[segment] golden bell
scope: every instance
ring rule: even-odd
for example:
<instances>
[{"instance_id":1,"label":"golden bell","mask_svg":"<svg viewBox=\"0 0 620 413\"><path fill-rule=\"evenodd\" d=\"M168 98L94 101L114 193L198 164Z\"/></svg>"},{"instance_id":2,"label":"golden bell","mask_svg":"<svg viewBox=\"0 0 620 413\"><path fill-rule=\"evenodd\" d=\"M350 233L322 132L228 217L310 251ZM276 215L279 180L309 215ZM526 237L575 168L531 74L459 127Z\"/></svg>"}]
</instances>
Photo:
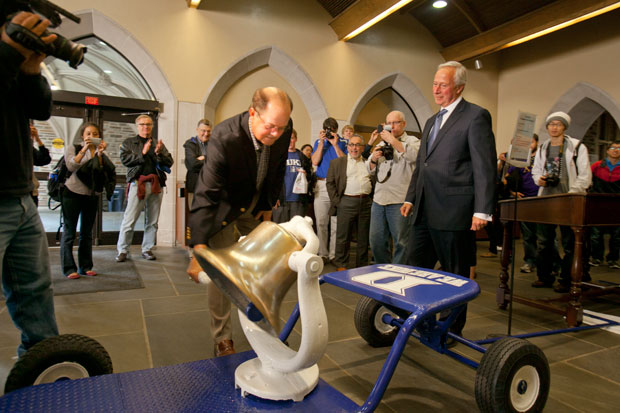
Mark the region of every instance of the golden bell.
<instances>
[{"instance_id":1,"label":"golden bell","mask_svg":"<svg viewBox=\"0 0 620 413\"><path fill-rule=\"evenodd\" d=\"M279 311L281 302L287 292L296 279L297 274L290 269L288 263L291 253L302 250L302 246L296 238L282 227L272 222L263 222L248 235L236 243L229 247L218 249L207 248L194 251L194 255L204 271L219 288L241 310L248 314L250 302L256 307L275 331L279 331Z\"/></svg>"}]
</instances>

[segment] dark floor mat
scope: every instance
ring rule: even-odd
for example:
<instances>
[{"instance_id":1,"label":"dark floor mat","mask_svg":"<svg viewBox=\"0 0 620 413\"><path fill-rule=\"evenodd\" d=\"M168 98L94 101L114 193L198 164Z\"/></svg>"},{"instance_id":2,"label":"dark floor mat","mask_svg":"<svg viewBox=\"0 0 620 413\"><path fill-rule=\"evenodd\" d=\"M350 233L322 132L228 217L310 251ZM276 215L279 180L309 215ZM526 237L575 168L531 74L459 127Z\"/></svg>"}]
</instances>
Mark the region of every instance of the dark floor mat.
<instances>
[{"instance_id":1,"label":"dark floor mat","mask_svg":"<svg viewBox=\"0 0 620 413\"><path fill-rule=\"evenodd\" d=\"M88 293L102 291L113 291L145 288L142 280L133 262L130 259L122 263L115 262L116 249L101 249L93 248L93 260L94 266L93 270L97 272L98 276L82 276L78 279L68 279L63 274L60 265L60 258L58 250L50 249L50 266L54 291L54 295L62 295ZM74 258L77 259L77 247L74 247Z\"/></svg>"}]
</instances>

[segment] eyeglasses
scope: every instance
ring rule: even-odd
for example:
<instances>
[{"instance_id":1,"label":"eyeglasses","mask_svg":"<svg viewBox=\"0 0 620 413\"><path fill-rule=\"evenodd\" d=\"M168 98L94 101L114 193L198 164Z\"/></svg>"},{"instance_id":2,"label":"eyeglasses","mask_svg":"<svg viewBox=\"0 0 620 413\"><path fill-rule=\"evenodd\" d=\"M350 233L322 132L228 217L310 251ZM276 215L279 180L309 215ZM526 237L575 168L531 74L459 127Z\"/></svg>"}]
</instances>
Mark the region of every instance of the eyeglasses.
<instances>
[{"instance_id":1,"label":"eyeglasses","mask_svg":"<svg viewBox=\"0 0 620 413\"><path fill-rule=\"evenodd\" d=\"M551 122L546 126L551 127L562 127L565 125L561 122Z\"/></svg>"},{"instance_id":2,"label":"eyeglasses","mask_svg":"<svg viewBox=\"0 0 620 413\"><path fill-rule=\"evenodd\" d=\"M138 123L137 125L141 127L153 127L153 123Z\"/></svg>"},{"instance_id":3,"label":"eyeglasses","mask_svg":"<svg viewBox=\"0 0 620 413\"><path fill-rule=\"evenodd\" d=\"M357 147L359 148L364 147L364 144L358 144L352 143L348 143L347 146L352 147Z\"/></svg>"},{"instance_id":4,"label":"eyeglasses","mask_svg":"<svg viewBox=\"0 0 620 413\"><path fill-rule=\"evenodd\" d=\"M610 147L609 150L620 151L620 147Z\"/></svg>"},{"instance_id":5,"label":"eyeglasses","mask_svg":"<svg viewBox=\"0 0 620 413\"><path fill-rule=\"evenodd\" d=\"M264 126L265 130L272 131L275 129L278 133L282 133L286 128L286 126L279 126L271 124L266 124L261 116L260 111L259 113L256 109L255 112L259 118L260 118L263 123L263 128Z\"/></svg>"},{"instance_id":6,"label":"eyeglasses","mask_svg":"<svg viewBox=\"0 0 620 413\"><path fill-rule=\"evenodd\" d=\"M402 123L404 121L394 121L390 122L386 122L386 124L393 125Z\"/></svg>"}]
</instances>

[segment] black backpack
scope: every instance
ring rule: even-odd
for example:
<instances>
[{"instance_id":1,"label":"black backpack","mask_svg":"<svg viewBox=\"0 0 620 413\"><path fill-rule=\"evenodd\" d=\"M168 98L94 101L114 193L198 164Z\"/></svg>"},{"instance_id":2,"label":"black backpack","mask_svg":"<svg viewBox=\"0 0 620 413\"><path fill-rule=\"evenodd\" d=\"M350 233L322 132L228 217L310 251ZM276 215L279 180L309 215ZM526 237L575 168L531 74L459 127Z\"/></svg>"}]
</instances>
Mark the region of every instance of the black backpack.
<instances>
[{"instance_id":1,"label":"black backpack","mask_svg":"<svg viewBox=\"0 0 620 413\"><path fill-rule=\"evenodd\" d=\"M49 175L47 185L49 199L57 202L61 202L62 193L67 179L71 176L71 172L68 170L63 156L59 160ZM76 154L83 147L80 145L74 145ZM51 201L48 201L48 205L51 205Z\"/></svg>"}]
</instances>

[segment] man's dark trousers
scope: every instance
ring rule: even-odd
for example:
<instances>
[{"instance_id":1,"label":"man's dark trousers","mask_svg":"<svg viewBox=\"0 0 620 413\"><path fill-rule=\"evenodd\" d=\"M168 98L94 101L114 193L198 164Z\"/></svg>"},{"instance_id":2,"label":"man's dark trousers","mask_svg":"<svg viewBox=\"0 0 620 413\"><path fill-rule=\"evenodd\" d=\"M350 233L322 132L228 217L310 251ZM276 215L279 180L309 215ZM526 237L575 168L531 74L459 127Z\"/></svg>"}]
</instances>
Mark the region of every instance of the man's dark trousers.
<instances>
[{"instance_id":1,"label":"man's dark trousers","mask_svg":"<svg viewBox=\"0 0 620 413\"><path fill-rule=\"evenodd\" d=\"M371 196L359 197L355 197L343 195L337 208L337 229L335 259L333 260L338 267L348 267L350 252L350 244L354 225L357 221L357 245L356 252L355 267L359 267L368 265L369 231L370 223L370 213L372 201Z\"/></svg>"}]
</instances>

